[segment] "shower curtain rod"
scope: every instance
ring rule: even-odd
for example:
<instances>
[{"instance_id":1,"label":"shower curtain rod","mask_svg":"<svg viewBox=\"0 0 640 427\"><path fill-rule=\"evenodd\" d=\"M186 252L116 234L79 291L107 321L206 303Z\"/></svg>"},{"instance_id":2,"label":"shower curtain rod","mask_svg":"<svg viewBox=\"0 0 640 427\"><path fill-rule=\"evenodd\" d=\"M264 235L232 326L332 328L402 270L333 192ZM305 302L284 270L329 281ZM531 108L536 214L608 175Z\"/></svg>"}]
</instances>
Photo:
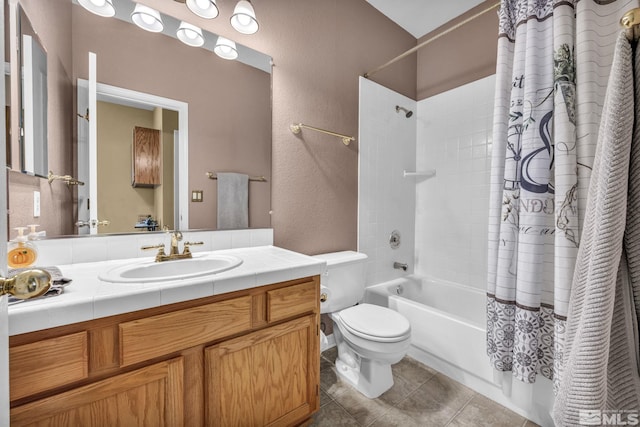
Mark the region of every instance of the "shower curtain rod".
<instances>
[{"instance_id":1,"label":"shower curtain rod","mask_svg":"<svg viewBox=\"0 0 640 427\"><path fill-rule=\"evenodd\" d=\"M455 25L441 32L419 44L396 57L384 64L362 75L367 78L376 73L402 59L417 51L423 47L443 36L453 31L484 14L487 12L500 6L500 1L487 8L475 14Z\"/></svg>"}]
</instances>

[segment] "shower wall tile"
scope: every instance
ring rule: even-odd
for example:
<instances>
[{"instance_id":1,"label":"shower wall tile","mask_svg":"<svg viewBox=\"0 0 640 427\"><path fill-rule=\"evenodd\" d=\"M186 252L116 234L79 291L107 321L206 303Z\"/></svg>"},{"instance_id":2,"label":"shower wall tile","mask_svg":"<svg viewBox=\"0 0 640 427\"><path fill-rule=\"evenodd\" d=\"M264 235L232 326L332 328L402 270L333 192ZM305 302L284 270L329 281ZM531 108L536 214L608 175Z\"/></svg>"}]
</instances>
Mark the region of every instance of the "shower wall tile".
<instances>
[{"instance_id":1,"label":"shower wall tile","mask_svg":"<svg viewBox=\"0 0 640 427\"><path fill-rule=\"evenodd\" d=\"M417 129L416 166L417 170L436 169L436 177L418 181L416 186L415 251L415 270L417 274L485 289L486 282L489 188L493 104L495 76L491 76L418 102L417 108Z\"/></svg>"},{"instance_id":2,"label":"shower wall tile","mask_svg":"<svg viewBox=\"0 0 640 427\"><path fill-rule=\"evenodd\" d=\"M416 102L367 79L360 78L359 145L359 169L358 250L368 255L367 282L370 285L395 278L407 273L392 268L395 261L406 263L413 272L415 237L415 178L403 178L403 171L416 171ZM389 236L394 229L401 233L402 242L400 248L394 250L389 247ZM396 104L414 111L413 117L408 118L395 110Z\"/></svg>"}]
</instances>

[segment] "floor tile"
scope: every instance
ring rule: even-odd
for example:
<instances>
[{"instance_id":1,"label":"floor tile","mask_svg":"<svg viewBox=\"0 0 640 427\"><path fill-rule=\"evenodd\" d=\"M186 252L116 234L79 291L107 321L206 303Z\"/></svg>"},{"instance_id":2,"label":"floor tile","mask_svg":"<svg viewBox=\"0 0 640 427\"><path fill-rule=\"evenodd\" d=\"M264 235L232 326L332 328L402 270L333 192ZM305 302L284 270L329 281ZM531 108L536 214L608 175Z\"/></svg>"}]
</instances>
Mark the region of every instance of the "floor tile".
<instances>
[{"instance_id":1,"label":"floor tile","mask_svg":"<svg viewBox=\"0 0 640 427\"><path fill-rule=\"evenodd\" d=\"M314 415L311 426L318 427L360 427L357 421L335 402L332 402L320 408L319 412Z\"/></svg>"},{"instance_id":2,"label":"floor tile","mask_svg":"<svg viewBox=\"0 0 640 427\"><path fill-rule=\"evenodd\" d=\"M336 349L332 348L322 353L320 383L321 383L320 410L314 417L314 426L408 427L464 427L468 426L513 427L540 427L515 413L455 381L408 357L392 367L394 386L377 399L368 399L345 382L338 376L335 366Z\"/></svg>"},{"instance_id":3,"label":"floor tile","mask_svg":"<svg viewBox=\"0 0 640 427\"><path fill-rule=\"evenodd\" d=\"M380 399L370 399L365 396L356 390L352 388L344 392L336 399L336 402L346 410L349 414L353 416L360 425L367 426L382 416L382 415L393 407Z\"/></svg>"},{"instance_id":4,"label":"floor tile","mask_svg":"<svg viewBox=\"0 0 640 427\"><path fill-rule=\"evenodd\" d=\"M334 364L337 357L338 351L337 352L337 347L333 347L328 349L321 353L321 357L325 358L328 361Z\"/></svg>"},{"instance_id":5,"label":"floor tile","mask_svg":"<svg viewBox=\"0 0 640 427\"><path fill-rule=\"evenodd\" d=\"M524 424L525 418L489 399L477 393L455 417L448 426L455 427L518 427Z\"/></svg>"},{"instance_id":6,"label":"floor tile","mask_svg":"<svg viewBox=\"0 0 640 427\"><path fill-rule=\"evenodd\" d=\"M333 400L324 390L320 389L320 405L321 407L329 403L333 402Z\"/></svg>"},{"instance_id":7,"label":"floor tile","mask_svg":"<svg viewBox=\"0 0 640 427\"><path fill-rule=\"evenodd\" d=\"M420 423L416 421L401 410L397 408L392 408L371 424L370 423L370 427L425 427L425 424Z\"/></svg>"},{"instance_id":8,"label":"floor tile","mask_svg":"<svg viewBox=\"0 0 640 427\"><path fill-rule=\"evenodd\" d=\"M436 374L405 399L397 405L397 408L403 411L415 421L425 426L443 426L451 420L474 395L473 391L440 374Z\"/></svg>"},{"instance_id":9,"label":"floor tile","mask_svg":"<svg viewBox=\"0 0 640 427\"><path fill-rule=\"evenodd\" d=\"M408 395L416 390L423 384L434 376L436 372L430 368L420 363L409 357L406 357L398 363L392 366L394 383L391 389L390 389L379 398L391 405L395 405L406 398Z\"/></svg>"},{"instance_id":10,"label":"floor tile","mask_svg":"<svg viewBox=\"0 0 640 427\"><path fill-rule=\"evenodd\" d=\"M327 393L327 395L333 399L336 399L341 394L351 389L351 387L338 377L335 365L324 359L321 359L320 364L320 386L323 391Z\"/></svg>"}]
</instances>

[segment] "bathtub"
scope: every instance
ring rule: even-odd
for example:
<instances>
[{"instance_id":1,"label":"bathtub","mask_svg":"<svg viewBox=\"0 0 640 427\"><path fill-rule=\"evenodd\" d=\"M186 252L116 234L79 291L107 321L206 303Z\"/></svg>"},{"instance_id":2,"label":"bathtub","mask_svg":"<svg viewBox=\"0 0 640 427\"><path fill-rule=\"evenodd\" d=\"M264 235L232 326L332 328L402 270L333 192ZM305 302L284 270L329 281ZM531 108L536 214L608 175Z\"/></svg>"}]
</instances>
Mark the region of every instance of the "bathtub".
<instances>
[{"instance_id":1,"label":"bathtub","mask_svg":"<svg viewBox=\"0 0 640 427\"><path fill-rule=\"evenodd\" d=\"M486 293L478 289L450 282L433 280L412 275L367 287L365 297L365 302L388 307L404 315L410 322L412 330L412 345L408 353L413 358L433 368L543 426L553 425L549 417L553 394L551 382L543 378L535 383L533 393L534 397L524 402L516 395L506 396L501 387L497 385L486 351Z\"/></svg>"}]
</instances>

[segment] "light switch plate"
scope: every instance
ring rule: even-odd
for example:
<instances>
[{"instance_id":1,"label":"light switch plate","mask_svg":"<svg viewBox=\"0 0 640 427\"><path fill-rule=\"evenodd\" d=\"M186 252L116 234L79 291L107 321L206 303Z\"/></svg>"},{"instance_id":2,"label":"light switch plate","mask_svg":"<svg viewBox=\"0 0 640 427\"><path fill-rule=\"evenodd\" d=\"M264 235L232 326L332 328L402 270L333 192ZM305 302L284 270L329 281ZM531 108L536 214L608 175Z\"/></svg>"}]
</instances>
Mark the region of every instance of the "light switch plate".
<instances>
[{"instance_id":1,"label":"light switch plate","mask_svg":"<svg viewBox=\"0 0 640 427\"><path fill-rule=\"evenodd\" d=\"M34 191L33 198L33 216L35 217L39 217L40 215L40 192L38 191Z\"/></svg>"},{"instance_id":2,"label":"light switch plate","mask_svg":"<svg viewBox=\"0 0 640 427\"><path fill-rule=\"evenodd\" d=\"M194 202L202 202L203 200L203 190L193 190L192 193L192 197L191 201Z\"/></svg>"}]
</instances>

